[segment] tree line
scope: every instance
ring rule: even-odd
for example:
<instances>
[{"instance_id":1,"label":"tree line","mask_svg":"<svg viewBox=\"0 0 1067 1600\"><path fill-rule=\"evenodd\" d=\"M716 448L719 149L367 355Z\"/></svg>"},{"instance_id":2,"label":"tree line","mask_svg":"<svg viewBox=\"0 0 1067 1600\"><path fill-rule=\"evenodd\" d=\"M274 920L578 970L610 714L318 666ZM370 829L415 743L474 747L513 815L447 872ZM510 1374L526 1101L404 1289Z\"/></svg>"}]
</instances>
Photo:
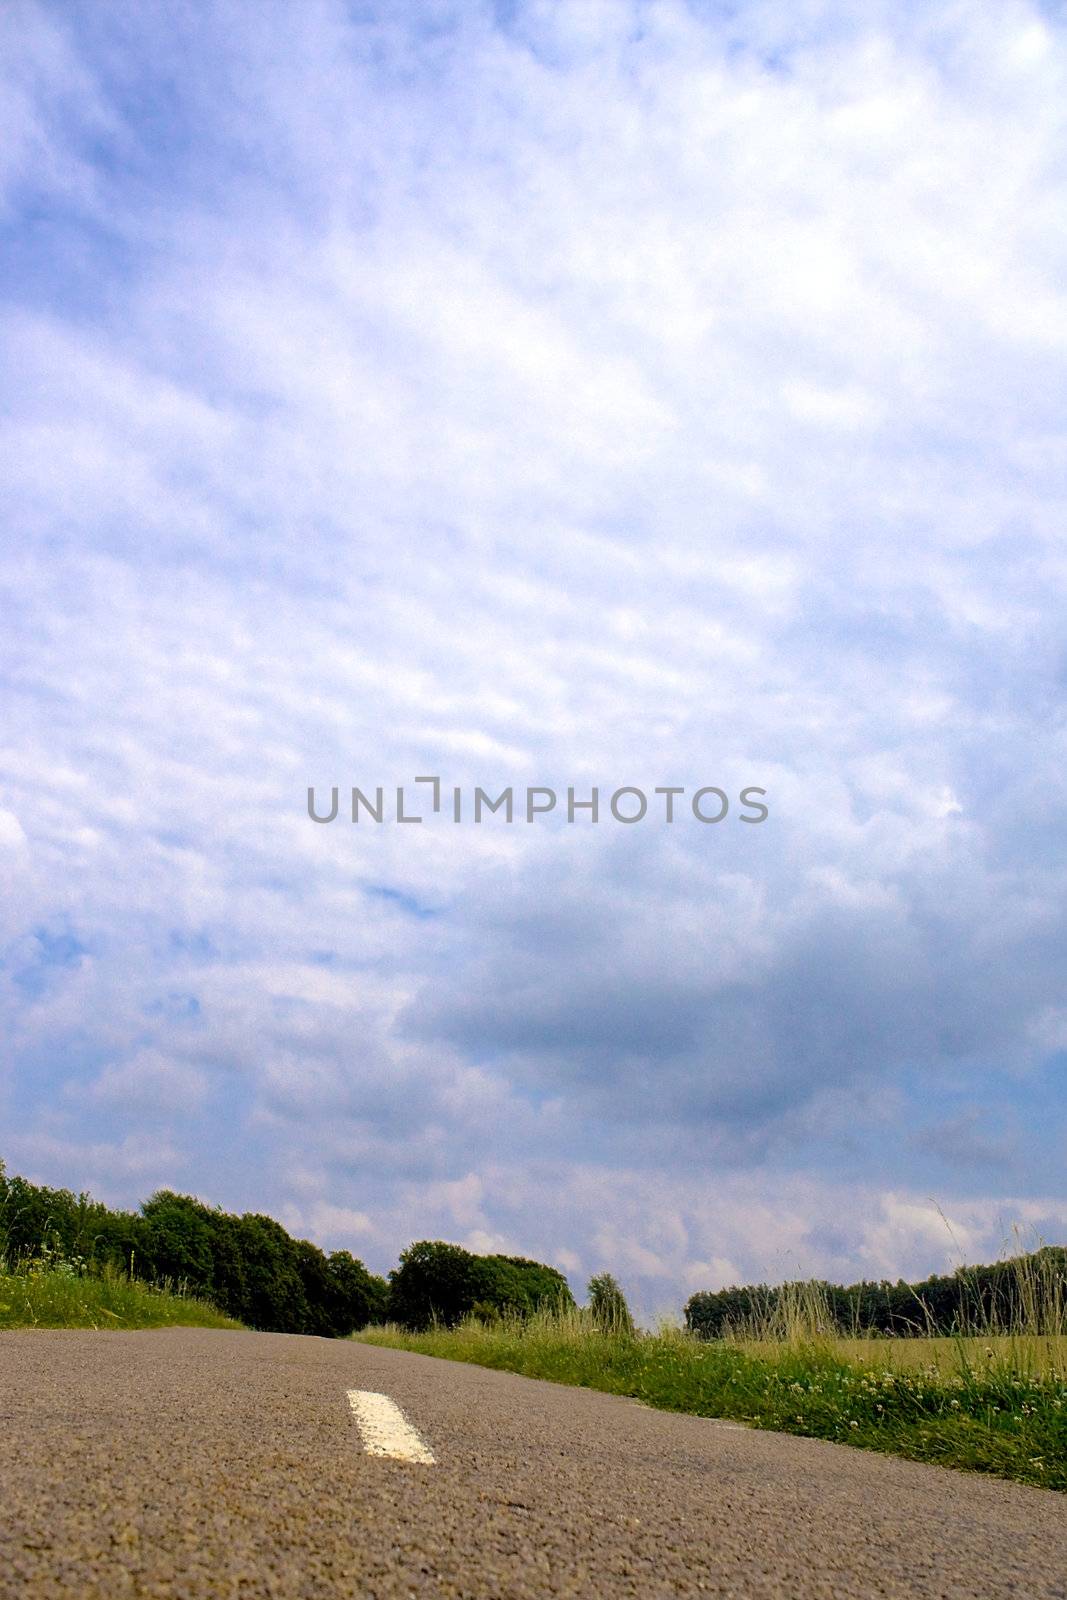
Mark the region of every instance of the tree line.
<instances>
[{"instance_id":1,"label":"tree line","mask_svg":"<svg viewBox=\"0 0 1067 1600\"><path fill-rule=\"evenodd\" d=\"M234 1215L166 1189L156 1192L135 1211L112 1209L87 1194L37 1185L20 1176L8 1176L0 1160L0 1264L15 1270L47 1264L67 1272L116 1271L152 1284L168 1285L206 1300L247 1326L262 1330L341 1337L375 1322L394 1321L413 1329L455 1324L469 1314L491 1317L575 1305L565 1277L553 1268L524 1258L499 1255L479 1256L443 1241L420 1241L407 1248L386 1280L344 1249L325 1254L317 1245L292 1237L278 1221L261 1214Z\"/></svg>"},{"instance_id":2,"label":"tree line","mask_svg":"<svg viewBox=\"0 0 1067 1600\"><path fill-rule=\"evenodd\" d=\"M685 1326L703 1340L775 1326L788 1318L790 1304L816 1307L829 1332L842 1335L936 1336L1061 1326L1067 1306L1067 1250L1056 1245L1046 1247L989 1265L960 1267L950 1274L934 1274L918 1282L865 1281L845 1286L820 1281L770 1286L763 1284L694 1292L685 1306Z\"/></svg>"},{"instance_id":3,"label":"tree line","mask_svg":"<svg viewBox=\"0 0 1067 1600\"><path fill-rule=\"evenodd\" d=\"M375 1274L347 1250L326 1253L310 1241L293 1238L276 1219L257 1213L231 1214L170 1190L158 1190L135 1211L113 1209L85 1194L46 1187L7 1173L0 1159L0 1266L15 1270L48 1265L70 1272L114 1271L196 1295L248 1326L263 1330L342 1337L370 1324L392 1321L414 1330L455 1325L465 1317L527 1316L542 1309L573 1309L575 1303L565 1276L541 1262L499 1254L478 1255L443 1240L411 1243L387 1278ZM1063 1325L1067 1320L1067 1249L1046 1247L993 1265L969 1267L916 1282L865 1281L848 1286L819 1283L738 1286L692 1294L685 1307L685 1327L704 1340L773 1327L801 1302L831 1333L910 1336ZM589 1282L590 1310L595 1326L632 1335L633 1321L615 1280L605 1273Z\"/></svg>"}]
</instances>

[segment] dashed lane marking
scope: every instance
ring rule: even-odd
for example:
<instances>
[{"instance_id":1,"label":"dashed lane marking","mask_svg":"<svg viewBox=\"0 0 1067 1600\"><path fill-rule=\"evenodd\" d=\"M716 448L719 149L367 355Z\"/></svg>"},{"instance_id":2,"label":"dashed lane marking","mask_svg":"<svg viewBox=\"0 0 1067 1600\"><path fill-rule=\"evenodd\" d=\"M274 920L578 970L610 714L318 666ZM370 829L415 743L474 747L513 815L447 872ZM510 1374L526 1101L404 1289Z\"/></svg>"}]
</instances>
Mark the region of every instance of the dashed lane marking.
<instances>
[{"instance_id":1,"label":"dashed lane marking","mask_svg":"<svg viewBox=\"0 0 1067 1600\"><path fill-rule=\"evenodd\" d=\"M417 1431L407 1420L401 1410L389 1396L377 1392L351 1390L346 1392L350 1407L359 1427L367 1454L425 1464L435 1464L435 1457Z\"/></svg>"}]
</instances>

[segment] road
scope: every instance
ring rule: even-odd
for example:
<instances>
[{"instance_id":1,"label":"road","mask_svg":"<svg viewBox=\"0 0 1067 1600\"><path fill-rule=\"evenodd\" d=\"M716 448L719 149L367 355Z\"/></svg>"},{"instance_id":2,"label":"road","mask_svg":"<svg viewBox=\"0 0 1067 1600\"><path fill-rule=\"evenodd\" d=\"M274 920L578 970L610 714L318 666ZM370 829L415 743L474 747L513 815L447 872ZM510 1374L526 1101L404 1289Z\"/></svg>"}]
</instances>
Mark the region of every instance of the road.
<instances>
[{"instance_id":1,"label":"road","mask_svg":"<svg viewBox=\"0 0 1067 1600\"><path fill-rule=\"evenodd\" d=\"M875 1597L1061 1600L1067 1595L1067 1496L885 1458L857 1450L651 1410L627 1400L351 1342L223 1331L167 1330L141 1333L15 1332L0 1334L0 1597L4 1600L164 1600L384 1600L412 1596L523 1600L527 1597L729 1596L734 1600L870 1600Z\"/></svg>"}]
</instances>

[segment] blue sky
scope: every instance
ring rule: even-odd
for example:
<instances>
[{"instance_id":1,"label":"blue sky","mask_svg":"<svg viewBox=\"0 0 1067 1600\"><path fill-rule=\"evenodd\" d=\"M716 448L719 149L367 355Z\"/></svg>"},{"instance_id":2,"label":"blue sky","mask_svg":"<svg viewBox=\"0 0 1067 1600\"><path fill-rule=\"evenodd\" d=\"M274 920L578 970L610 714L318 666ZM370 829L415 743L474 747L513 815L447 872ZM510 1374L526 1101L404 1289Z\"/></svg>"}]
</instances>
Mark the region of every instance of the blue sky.
<instances>
[{"instance_id":1,"label":"blue sky","mask_svg":"<svg viewBox=\"0 0 1067 1600\"><path fill-rule=\"evenodd\" d=\"M11 5L0 20L0 336L4 342L0 810L0 1147L11 1168L130 1204L164 1183L236 1209L269 1209L294 1230L386 1269L412 1237L436 1236L551 1259L573 1278L613 1269L646 1314L678 1306L693 1288L792 1274L897 1276L997 1254L1014 1224L1062 1241L1067 1029L1064 732L1067 29L1052 6L607 3L308 4ZM306 786L390 786L425 772L463 786L763 785L772 811L765 825L313 825Z\"/></svg>"}]
</instances>

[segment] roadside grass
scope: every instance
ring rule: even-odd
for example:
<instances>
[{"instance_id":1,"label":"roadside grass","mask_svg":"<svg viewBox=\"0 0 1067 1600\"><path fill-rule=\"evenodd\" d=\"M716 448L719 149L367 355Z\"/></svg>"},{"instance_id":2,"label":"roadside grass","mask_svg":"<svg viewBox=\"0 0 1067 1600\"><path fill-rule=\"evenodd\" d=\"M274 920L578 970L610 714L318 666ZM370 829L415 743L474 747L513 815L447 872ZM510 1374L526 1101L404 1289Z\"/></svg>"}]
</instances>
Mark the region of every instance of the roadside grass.
<instances>
[{"instance_id":1,"label":"roadside grass","mask_svg":"<svg viewBox=\"0 0 1067 1600\"><path fill-rule=\"evenodd\" d=\"M974 1369L982 1369L991 1361L1015 1371L1045 1374L1058 1372L1067 1373L1067 1337L1018 1334L961 1335L953 1337L836 1337L826 1342L842 1360L863 1368L888 1366L906 1371L934 1369L943 1376L952 1377L959 1371L961 1359ZM783 1347L771 1341L733 1341L749 1354L772 1361Z\"/></svg>"},{"instance_id":2,"label":"roadside grass","mask_svg":"<svg viewBox=\"0 0 1067 1600\"><path fill-rule=\"evenodd\" d=\"M80 1273L63 1263L42 1269L12 1271L0 1265L0 1330L27 1328L139 1329L176 1326L235 1328L241 1326L210 1305L169 1288L156 1288L112 1271L100 1274Z\"/></svg>"},{"instance_id":3,"label":"roadside grass","mask_svg":"<svg viewBox=\"0 0 1067 1600\"><path fill-rule=\"evenodd\" d=\"M965 1370L977 1372L989 1367L1018 1376L1067 1374L1067 1307L1062 1279L1034 1255L1018 1255L1012 1263L1017 1287L1016 1314L1010 1318L961 1308L957 1331L949 1336L939 1334L921 1301L917 1303L928 1325L909 1337L865 1333L856 1328L850 1334L830 1333L835 1321L822 1284L809 1282L785 1284L771 1308L727 1328L726 1341L752 1355L767 1360L815 1346L864 1369L874 1366L926 1372L932 1369L948 1380ZM966 1285L966 1268L961 1271L962 1282Z\"/></svg>"},{"instance_id":4,"label":"roadside grass","mask_svg":"<svg viewBox=\"0 0 1067 1600\"><path fill-rule=\"evenodd\" d=\"M1067 1370L1062 1339L1033 1336L995 1341L904 1339L853 1341L804 1332L789 1340L702 1341L676 1328L628 1336L595 1331L586 1312L574 1311L490 1324L471 1319L454 1329L435 1328L417 1335L393 1326L368 1329L354 1337L365 1341L632 1397L657 1408L731 1419L757 1427L834 1441L941 1465L982 1472L1046 1488L1067 1490Z\"/></svg>"}]
</instances>

